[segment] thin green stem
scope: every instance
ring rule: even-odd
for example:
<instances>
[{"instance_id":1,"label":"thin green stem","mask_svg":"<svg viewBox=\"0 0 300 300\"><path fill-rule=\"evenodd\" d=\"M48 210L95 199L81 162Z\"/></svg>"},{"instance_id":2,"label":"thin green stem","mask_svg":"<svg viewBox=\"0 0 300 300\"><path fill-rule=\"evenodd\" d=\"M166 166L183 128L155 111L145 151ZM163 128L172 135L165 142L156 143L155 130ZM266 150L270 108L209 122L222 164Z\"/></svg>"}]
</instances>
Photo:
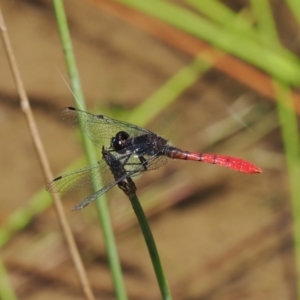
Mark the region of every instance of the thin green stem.
<instances>
[{"instance_id":1,"label":"thin green stem","mask_svg":"<svg viewBox=\"0 0 300 300\"><path fill-rule=\"evenodd\" d=\"M1 258L0 256L0 299L5 300L17 300L17 296L16 296L12 286L11 286L6 270Z\"/></svg>"},{"instance_id":2,"label":"thin green stem","mask_svg":"<svg viewBox=\"0 0 300 300\"><path fill-rule=\"evenodd\" d=\"M251 6L256 18L257 22L258 29L258 33L260 36L262 42L266 47L280 50L284 48L280 44L280 39L279 41L276 25L274 20L270 3L268 0L251 0Z\"/></svg>"},{"instance_id":3,"label":"thin green stem","mask_svg":"<svg viewBox=\"0 0 300 300\"><path fill-rule=\"evenodd\" d=\"M197 57L189 64L185 66L181 69L175 74L162 86L158 89L147 99L134 109L128 118L127 121L132 123L136 123L140 125L144 125L154 118L162 111L163 111L188 88L194 84L200 77L202 75L212 67L213 61L211 64L202 60L200 55Z\"/></svg>"},{"instance_id":4,"label":"thin green stem","mask_svg":"<svg viewBox=\"0 0 300 300\"><path fill-rule=\"evenodd\" d=\"M277 99L277 109L285 151L290 189L293 218L293 227L294 241L296 265L297 277L297 299L300 299L300 243L300 187L299 183L300 173L300 142L296 115L292 107L292 101L289 88L279 83L274 83Z\"/></svg>"},{"instance_id":5,"label":"thin green stem","mask_svg":"<svg viewBox=\"0 0 300 300\"><path fill-rule=\"evenodd\" d=\"M300 227L300 203L299 205L300 191L299 181L300 173L300 142L297 121L297 117L293 106L293 102L291 96L291 91L288 85L281 82L277 82L273 78L273 82L277 103L277 112L279 120L285 152L291 196L291 200L293 216L294 242L296 260L297 280L297 287L298 299L300 299ZM270 4L268 0L251 0L252 7L255 13L260 35L264 37L263 41L274 48L280 49L281 46L273 16Z\"/></svg>"},{"instance_id":6,"label":"thin green stem","mask_svg":"<svg viewBox=\"0 0 300 300\"><path fill-rule=\"evenodd\" d=\"M65 59L73 93L75 99L76 107L83 109L85 108L85 104L78 71L76 63L71 39L62 0L53 0L54 7L62 45L64 51ZM101 226L103 233L110 266L117 299L126 300L127 296L124 283L116 246L112 227L107 204L105 196L97 200L97 208ZM97 156L92 144L86 135L81 132L81 136L88 162L91 165L97 162ZM95 189L99 184L100 183L95 183Z\"/></svg>"},{"instance_id":7,"label":"thin green stem","mask_svg":"<svg viewBox=\"0 0 300 300\"><path fill-rule=\"evenodd\" d=\"M298 0L286 0L286 1L290 8L290 10L294 15L296 19L300 26L300 1Z\"/></svg>"},{"instance_id":8,"label":"thin green stem","mask_svg":"<svg viewBox=\"0 0 300 300\"><path fill-rule=\"evenodd\" d=\"M147 246L156 276L160 289L163 300L167 300L165 299L171 300L172 298L163 270L159 256L153 236L146 217L143 210L138 198L135 194L128 198L130 199L133 209L137 217Z\"/></svg>"}]
</instances>

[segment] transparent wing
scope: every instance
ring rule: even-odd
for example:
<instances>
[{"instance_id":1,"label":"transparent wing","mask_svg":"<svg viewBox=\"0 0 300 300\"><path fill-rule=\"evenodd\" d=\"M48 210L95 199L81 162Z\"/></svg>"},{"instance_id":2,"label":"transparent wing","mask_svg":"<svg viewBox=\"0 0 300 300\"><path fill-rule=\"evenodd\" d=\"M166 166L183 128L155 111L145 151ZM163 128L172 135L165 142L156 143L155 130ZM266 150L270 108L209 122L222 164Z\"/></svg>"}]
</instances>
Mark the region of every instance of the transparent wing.
<instances>
[{"instance_id":1,"label":"transparent wing","mask_svg":"<svg viewBox=\"0 0 300 300\"><path fill-rule=\"evenodd\" d=\"M105 161L99 161L98 163L75 171L58 177L49 182L46 186L46 191L53 193L59 192L59 193L71 191L76 191L84 189L92 189L93 185L92 176L96 182L102 182L102 185L107 185L113 182L114 179Z\"/></svg>"},{"instance_id":2,"label":"transparent wing","mask_svg":"<svg viewBox=\"0 0 300 300\"><path fill-rule=\"evenodd\" d=\"M125 164L124 160L127 158L117 159L117 168L116 176L113 175L111 170L104 159L96 164L58 177L49 182L46 186L46 190L51 193L77 191L83 189L93 189L93 182L92 178L97 182L101 182L102 184L99 190L86 198L75 206L72 210L82 209L95 200L100 196L122 181L129 177L135 177L143 172L159 168L167 162L167 157L158 155L152 156L144 155L144 165L137 156L131 155Z\"/></svg>"},{"instance_id":3,"label":"transparent wing","mask_svg":"<svg viewBox=\"0 0 300 300\"><path fill-rule=\"evenodd\" d=\"M96 146L102 149L102 146L109 147L112 138L120 131L125 131L132 137L138 136L147 133L151 133L150 131L129 123L120 121L107 117L103 115L94 115L90 113L71 107L67 107L62 110L61 113L62 118L64 121L72 126L79 127L83 130Z\"/></svg>"},{"instance_id":4,"label":"transparent wing","mask_svg":"<svg viewBox=\"0 0 300 300\"><path fill-rule=\"evenodd\" d=\"M83 208L103 194L109 190L121 181L127 178L131 174L126 174L125 171L121 177L116 180L115 179L111 171L105 161L103 160L91 166L84 168L78 170L58 177L49 182L46 186L46 190L51 193L62 192L66 192L77 191L83 189L93 189L93 179L96 182L101 182L102 184L99 190L86 198L74 207L72 210L77 210Z\"/></svg>"},{"instance_id":5,"label":"transparent wing","mask_svg":"<svg viewBox=\"0 0 300 300\"><path fill-rule=\"evenodd\" d=\"M130 175L127 175L123 177L125 178L121 178L117 181L115 181L106 186L93 194L89 196L82 201L80 202L71 209L74 211L81 209L85 207L95 200L103 194L109 190L127 177Z\"/></svg>"}]
</instances>

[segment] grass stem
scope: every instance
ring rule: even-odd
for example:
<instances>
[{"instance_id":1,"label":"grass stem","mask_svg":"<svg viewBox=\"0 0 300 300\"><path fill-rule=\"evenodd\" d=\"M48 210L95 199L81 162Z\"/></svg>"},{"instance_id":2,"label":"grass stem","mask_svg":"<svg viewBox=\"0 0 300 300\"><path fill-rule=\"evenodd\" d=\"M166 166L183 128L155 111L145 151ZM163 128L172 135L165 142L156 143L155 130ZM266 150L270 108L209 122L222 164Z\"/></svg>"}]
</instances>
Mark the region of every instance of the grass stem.
<instances>
[{"instance_id":1,"label":"grass stem","mask_svg":"<svg viewBox=\"0 0 300 300\"><path fill-rule=\"evenodd\" d=\"M85 103L80 81L79 74L76 63L71 39L62 0L53 0L53 4L56 16L62 45L64 52L65 59L73 93L76 107L83 109L85 108ZM109 264L111 269L113 282L117 299L122 300L126 300L127 296L124 283L118 255L110 218L106 198L102 196L101 199L97 199L97 209L105 241L105 244L108 256ZM81 132L81 136L88 163L91 165L98 161L96 153L91 142L86 135ZM96 188L99 183L95 183L95 188Z\"/></svg>"},{"instance_id":2,"label":"grass stem","mask_svg":"<svg viewBox=\"0 0 300 300\"><path fill-rule=\"evenodd\" d=\"M143 210L138 198L135 194L129 198L131 202L134 211L137 217L144 237L148 250L152 263L156 276L158 282L162 297L165 300L170 300L172 299L171 295L166 278L165 277L159 256L153 236L146 217Z\"/></svg>"}]
</instances>

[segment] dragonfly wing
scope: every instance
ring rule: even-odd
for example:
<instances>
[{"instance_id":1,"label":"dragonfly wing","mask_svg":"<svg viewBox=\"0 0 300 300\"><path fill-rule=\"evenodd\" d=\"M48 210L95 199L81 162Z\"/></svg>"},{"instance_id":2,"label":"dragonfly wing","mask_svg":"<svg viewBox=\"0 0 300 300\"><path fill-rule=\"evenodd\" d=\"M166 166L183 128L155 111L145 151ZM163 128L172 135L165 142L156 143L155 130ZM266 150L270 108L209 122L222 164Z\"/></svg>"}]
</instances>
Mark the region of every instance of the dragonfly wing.
<instances>
[{"instance_id":1,"label":"dragonfly wing","mask_svg":"<svg viewBox=\"0 0 300 300\"><path fill-rule=\"evenodd\" d=\"M47 191L52 193L61 192L59 193L70 191L76 191L84 189L92 189L94 185L93 181L94 182L102 183L106 185L113 181L113 177L105 161L99 161L98 163L66 174L58 177L49 182L46 186Z\"/></svg>"},{"instance_id":2,"label":"dragonfly wing","mask_svg":"<svg viewBox=\"0 0 300 300\"><path fill-rule=\"evenodd\" d=\"M155 170L166 164L168 161L167 157L164 155L156 155L151 157L150 157L148 161L147 170Z\"/></svg>"},{"instance_id":3,"label":"dragonfly wing","mask_svg":"<svg viewBox=\"0 0 300 300\"><path fill-rule=\"evenodd\" d=\"M131 176L135 176L134 172L130 172L123 175L123 176L107 185L95 193L89 196L75 206L74 206L72 210L75 211L83 208L90 204L92 202L96 200L96 199L122 181Z\"/></svg>"},{"instance_id":4,"label":"dragonfly wing","mask_svg":"<svg viewBox=\"0 0 300 300\"><path fill-rule=\"evenodd\" d=\"M112 183L106 186L95 193L89 196L72 208L72 211L75 211L81 209L85 207L95 200L103 194L109 190L117 184L117 182L112 182Z\"/></svg>"},{"instance_id":5,"label":"dragonfly wing","mask_svg":"<svg viewBox=\"0 0 300 300\"><path fill-rule=\"evenodd\" d=\"M61 112L62 119L67 123L73 126L82 128L83 130L96 146L98 146L101 150L102 146L110 147L111 139L116 136L119 131L125 131L132 137L138 136L144 134L152 132L132 124L113 119L103 115L96 115L71 107L66 107Z\"/></svg>"},{"instance_id":6,"label":"dragonfly wing","mask_svg":"<svg viewBox=\"0 0 300 300\"><path fill-rule=\"evenodd\" d=\"M126 173L125 169L122 176L116 180L113 175L106 162L103 160L91 166L83 168L78 170L58 177L49 182L46 186L46 190L51 193L60 192L58 193L76 191L88 188L93 190L94 183L99 184L100 188L98 191L91 195L86 198L74 207L72 210L77 210L83 208L116 185L121 181L126 179L127 177L135 175L133 171Z\"/></svg>"}]
</instances>

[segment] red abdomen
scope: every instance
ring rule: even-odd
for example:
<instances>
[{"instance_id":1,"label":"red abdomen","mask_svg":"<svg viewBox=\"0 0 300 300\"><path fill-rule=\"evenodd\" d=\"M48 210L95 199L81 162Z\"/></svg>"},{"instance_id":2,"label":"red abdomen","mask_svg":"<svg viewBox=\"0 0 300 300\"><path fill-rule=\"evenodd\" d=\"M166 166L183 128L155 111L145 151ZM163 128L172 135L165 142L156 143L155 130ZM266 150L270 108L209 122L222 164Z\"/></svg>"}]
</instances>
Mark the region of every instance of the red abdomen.
<instances>
[{"instance_id":1,"label":"red abdomen","mask_svg":"<svg viewBox=\"0 0 300 300\"><path fill-rule=\"evenodd\" d=\"M258 173L262 173L261 169L255 165L245 160L239 158L227 156L210 154L193 152L185 151L175 148L170 148L165 155L173 159L180 159L196 161L204 162L214 164L228 168L237 171L251 174Z\"/></svg>"}]
</instances>

